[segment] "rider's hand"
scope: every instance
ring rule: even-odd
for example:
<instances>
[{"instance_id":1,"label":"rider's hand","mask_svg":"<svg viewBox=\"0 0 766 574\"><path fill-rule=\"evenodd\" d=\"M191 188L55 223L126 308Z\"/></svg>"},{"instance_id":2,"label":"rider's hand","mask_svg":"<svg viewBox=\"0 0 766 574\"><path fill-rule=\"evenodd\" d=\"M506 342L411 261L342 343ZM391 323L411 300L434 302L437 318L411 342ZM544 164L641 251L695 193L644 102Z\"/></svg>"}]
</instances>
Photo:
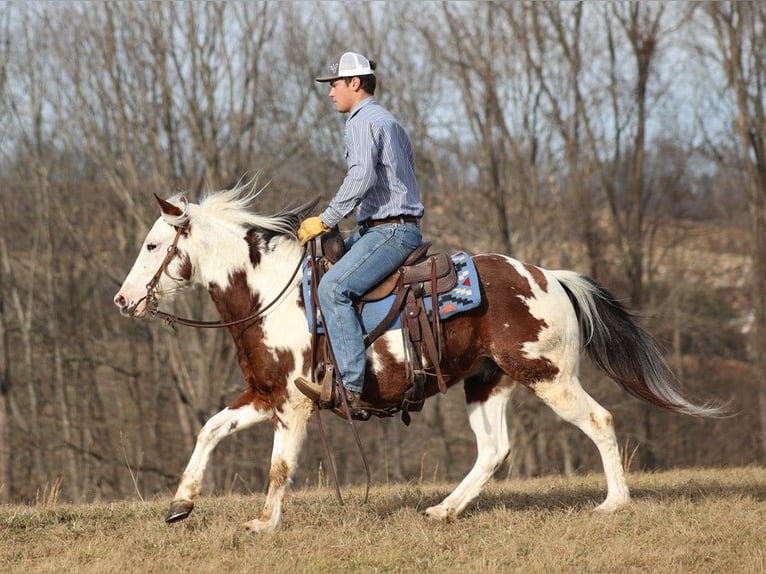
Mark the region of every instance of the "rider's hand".
<instances>
[{"instance_id":1,"label":"rider's hand","mask_svg":"<svg viewBox=\"0 0 766 574\"><path fill-rule=\"evenodd\" d=\"M302 222L298 230L298 237L302 246L312 239L321 234L332 229L326 226L319 216L309 217Z\"/></svg>"}]
</instances>

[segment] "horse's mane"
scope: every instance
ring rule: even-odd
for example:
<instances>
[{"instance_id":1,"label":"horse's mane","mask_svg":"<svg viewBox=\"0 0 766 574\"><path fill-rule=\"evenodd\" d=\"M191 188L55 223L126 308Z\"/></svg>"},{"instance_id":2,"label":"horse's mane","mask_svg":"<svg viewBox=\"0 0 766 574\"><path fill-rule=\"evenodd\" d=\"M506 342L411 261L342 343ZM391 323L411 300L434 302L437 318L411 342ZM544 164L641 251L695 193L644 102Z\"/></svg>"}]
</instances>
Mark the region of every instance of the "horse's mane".
<instances>
[{"instance_id":1,"label":"horse's mane","mask_svg":"<svg viewBox=\"0 0 766 574\"><path fill-rule=\"evenodd\" d=\"M265 190L268 184L258 187L258 175L248 180L241 179L230 189L216 191L208 189L201 198L198 205L200 212L204 215L248 228L259 228L277 234L295 235L296 221L296 216L294 212L284 211L274 215L266 216L253 211L253 205L261 192ZM189 203L185 199L185 195L181 193L168 200L182 209L182 213L177 216L164 215L165 219L170 225L181 226L189 223L191 216Z\"/></svg>"}]
</instances>

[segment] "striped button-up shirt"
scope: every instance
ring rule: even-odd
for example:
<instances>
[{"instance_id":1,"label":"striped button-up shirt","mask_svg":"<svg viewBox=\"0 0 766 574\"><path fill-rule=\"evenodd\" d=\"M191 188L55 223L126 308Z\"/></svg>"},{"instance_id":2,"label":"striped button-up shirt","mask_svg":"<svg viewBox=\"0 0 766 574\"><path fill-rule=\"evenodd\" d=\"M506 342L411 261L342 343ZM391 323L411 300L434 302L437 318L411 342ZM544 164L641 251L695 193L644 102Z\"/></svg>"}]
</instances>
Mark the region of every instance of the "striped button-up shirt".
<instances>
[{"instance_id":1,"label":"striped button-up shirt","mask_svg":"<svg viewBox=\"0 0 766 574\"><path fill-rule=\"evenodd\" d=\"M421 217L425 208L421 202L415 174L414 157L411 143L405 131L392 114L377 103L373 96L361 101L350 113L345 125L344 133L347 173L340 187L327 208L320 216L322 220L328 227L332 227L356 208L358 222L404 215Z\"/></svg>"}]
</instances>

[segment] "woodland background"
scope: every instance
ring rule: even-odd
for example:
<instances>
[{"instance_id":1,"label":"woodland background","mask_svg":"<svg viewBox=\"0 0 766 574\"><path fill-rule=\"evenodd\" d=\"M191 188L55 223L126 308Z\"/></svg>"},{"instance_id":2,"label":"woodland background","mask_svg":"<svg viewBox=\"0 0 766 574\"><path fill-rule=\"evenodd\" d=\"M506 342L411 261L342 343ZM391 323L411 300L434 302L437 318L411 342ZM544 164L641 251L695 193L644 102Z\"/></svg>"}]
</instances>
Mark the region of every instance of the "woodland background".
<instances>
[{"instance_id":1,"label":"woodland background","mask_svg":"<svg viewBox=\"0 0 766 574\"><path fill-rule=\"evenodd\" d=\"M427 208L423 231L439 250L498 251L548 268L566 267L595 276L640 314L641 321L667 348L668 358L684 387L699 397L730 401L735 417L711 422L670 415L637 403L586 363L584 385L614 416L626 463L644 469L761 464L766 460L766 115L766 4L755 2L416 2L172 2L0 2L0 501L33 501L55 490L57 498L83 502L172 492L202 423L237 394L243 384L226 334L121 318L111 301L158 210L151 194L166 196L184 189L193 200L204 190L229 187L244 175L262 174L261 213L272 213L319 195L328 200L344 175L342 124L322 86L312 79L334 55L345 49L359 50L378 61L378 99L402 120L416 148L420 186ZM376 482L458 479L470 468L475 452L460 389L430 401L408 429L398 419L370 421L360 428ZM498 478L601 470L594 445L520 388L509 416L514 452ZM208 474L210 492L258 492L266 488L272 429L263 425L221 444ZM345 422L324 417L342 481L362 482L361 464ZM301 486L327 482L322 451L314 433L310 435L296 480ZM170 310L201 319L213 317L205 292L183 295Z\"/></svg>"}]
</instances>

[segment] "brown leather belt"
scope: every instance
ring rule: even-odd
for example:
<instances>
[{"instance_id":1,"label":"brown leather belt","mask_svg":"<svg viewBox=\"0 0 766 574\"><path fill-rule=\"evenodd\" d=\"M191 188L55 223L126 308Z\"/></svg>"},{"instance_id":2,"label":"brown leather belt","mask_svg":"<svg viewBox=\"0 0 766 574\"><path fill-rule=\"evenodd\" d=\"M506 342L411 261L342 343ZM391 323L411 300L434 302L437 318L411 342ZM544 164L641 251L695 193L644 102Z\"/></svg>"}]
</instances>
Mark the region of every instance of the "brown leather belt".
<instances>
[{"instance_id":1,"label":"brown leather belt","mask_svg":"<svg viewBox=\"0 0 766 574\"><path fill-rule=\"evenodd\" d=\"M405 223L413 223L417 224L419 222L419 218L415 216L403 215L393 217L364 221L359 224L361 227L368 228L386 224Z\"/></svg>"}]
</instances>

